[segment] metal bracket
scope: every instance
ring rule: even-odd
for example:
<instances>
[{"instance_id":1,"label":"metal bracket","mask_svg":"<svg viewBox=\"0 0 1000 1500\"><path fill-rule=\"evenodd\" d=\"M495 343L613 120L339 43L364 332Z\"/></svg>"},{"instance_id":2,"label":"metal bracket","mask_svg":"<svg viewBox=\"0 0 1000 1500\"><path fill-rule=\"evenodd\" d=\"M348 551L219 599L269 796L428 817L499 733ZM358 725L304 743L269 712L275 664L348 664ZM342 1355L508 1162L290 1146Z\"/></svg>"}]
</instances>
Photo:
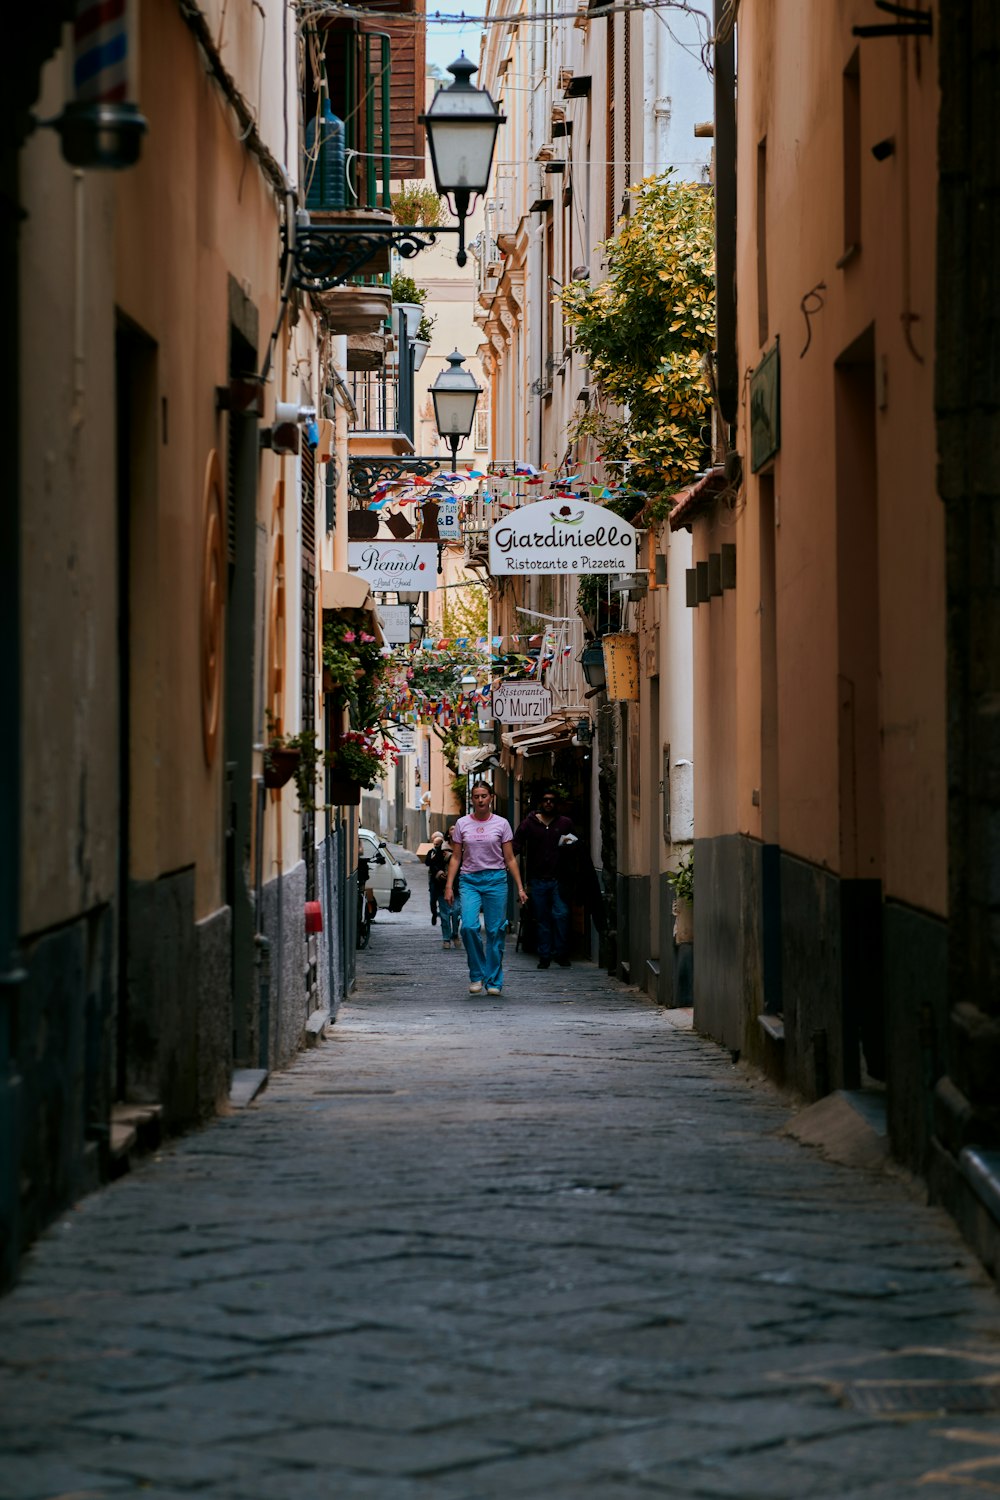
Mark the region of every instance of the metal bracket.
<instances>
[{"instance_id":1,"label":"metal bracket","mask_svg":"<svg viewBox=\"0 0 1000 1500\"><path fill-rule=\"evenodd\" d=\"M393 248L405 259L413 258L422 250L432 247L442 234L457 234L461 238L457 264L465 265L464 220L460 225L425 229L399 225L376 227L370 225L307 225L297 227L292 252L293 261L292 282L297 288L310 292L326 292L345 284L376 256Z\"/></svg>"},{"instance_id":2,"label":"metal bracket","mask_svg":"<svg viewBox=\"0 0 1000 1500\"><path fill-rule=\"evenodd\" d=\"M360 508L366 507L371 500L376 486L382 478L425 477L441 469L443 465L441 459L416 456L398 457L382 457L352 456L349 460L348 494L351 505Z\"/></svg>"},{"instance_id":3,"label":"metal bracket","mask_svg":"<svg viewBox=\"0 0 1000 1500\"><path fill-rule=\"evenodd\" d=\"M899 18L897 24L883 24L867 26L852 26L852 35L862 38L915 36L930 38L933 34L932 13L892 0L874 0L875 8Z\"/></svg>"}]
</instances>

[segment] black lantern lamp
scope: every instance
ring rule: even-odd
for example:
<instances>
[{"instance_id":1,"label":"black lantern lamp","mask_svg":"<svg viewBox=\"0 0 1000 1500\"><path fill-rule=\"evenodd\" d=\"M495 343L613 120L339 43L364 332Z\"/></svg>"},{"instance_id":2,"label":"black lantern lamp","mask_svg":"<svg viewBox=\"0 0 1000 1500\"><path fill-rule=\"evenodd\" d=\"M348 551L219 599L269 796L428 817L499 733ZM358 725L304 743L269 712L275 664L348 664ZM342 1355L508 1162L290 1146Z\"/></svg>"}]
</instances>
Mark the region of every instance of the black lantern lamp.
<instances>
[{"instance_id":1,"label":"black lantern lamp","mask_svg":"<svg viewBox=\"0 0 1000 1500\"><path fill-rule=\"evenodd\" d=\"M595 692L606 688L606 674L603 647L600 642L592 642L584 648L580 660L584 676L589 688Z\"/></svg>"},{"instance_id":2,"label":"black lantern lamp","mask_svg":"<svg viewBox=\"0 0 1000 1500\"><path fill-rule=\"evenodd\" d=\"M438 432L451 446L453 471L456 464L459 443L471 434L480 388L471 372L464 368L464 356L456 349L447 357L449 367L441 371L430 388Z\"/></svg>"},{"instance_id":3,"label":"black lantern lamp","mask_svg":"<svg viewBox=\"0 0 1000 1500\"><path fill-rule=\"evenodd\" d=\"M455 81L448 87L437 91L425 115L419 117L426 130L436 188L438 193L450 199L450 204L459 221L458 266L465 266L467 259L464 241L464 226L472 197L485 193L488 186L498 127L505 119L486 90L474 88L469 81L478 68L463 53L448 69Z\"/></svg>"},{"instance_id":4,"label":"black lantern lamp","mask_svg":"<svg viewBox=\"0 0 1000 1500\"><path fill-rule=\"evenodd\" d=\"M122 170L134 166L140 159L143 135L148 131L148 124L136 105L130 102L106 102L98 100L73 100L66 104L60 116L43 121L31 116L29 128L52 128L59 134L63 159L76 168L104 170Z\"/></svg>"}]
</instances>

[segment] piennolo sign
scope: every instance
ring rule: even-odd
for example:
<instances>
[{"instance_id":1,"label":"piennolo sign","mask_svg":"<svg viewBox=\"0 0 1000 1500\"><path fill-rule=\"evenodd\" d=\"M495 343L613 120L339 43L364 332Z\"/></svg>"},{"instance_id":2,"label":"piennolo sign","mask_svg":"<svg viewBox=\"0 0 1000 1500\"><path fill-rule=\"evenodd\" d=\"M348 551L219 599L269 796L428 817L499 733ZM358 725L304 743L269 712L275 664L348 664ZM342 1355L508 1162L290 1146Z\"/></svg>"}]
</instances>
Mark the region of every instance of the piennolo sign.
<instances>
[{"instance_id":1,"label":"piennolo sign","mask_svg":"<svg viewBox=\"0 0 1000 1500\"><path fill-rule=\"evenodd\" d=\"M373 590L427 590L436 588L437 543L403 543L387 541L349 542L348 549L348 565L350 570L366 578Z\"/></svg>"},{"instance_id":2,"label":"piennolo sign","mask_svg":"<svg viewBox=\"0 0 1000 1500\"><path fill-rule=\"evenodd\" d=\"M493 688L491 698L493 714L497 721L507 723L540 723L548 717L552 704L552 695L549 689L540 684L512 681Z\"/></svg>"},{"instance_id":3,"label":"piennolo sign","mask_svg":"<svg viewBox=\"0 0 1000 1500\"><path fill-rule=\"evenodd\" d=\"M606 508L588 502L557 498L540 501L507 514L491 526L489 533L489 565L491 574L601 572L634 571L636 566L636 533L634 528Z\"/></svg>"}]
</instances>

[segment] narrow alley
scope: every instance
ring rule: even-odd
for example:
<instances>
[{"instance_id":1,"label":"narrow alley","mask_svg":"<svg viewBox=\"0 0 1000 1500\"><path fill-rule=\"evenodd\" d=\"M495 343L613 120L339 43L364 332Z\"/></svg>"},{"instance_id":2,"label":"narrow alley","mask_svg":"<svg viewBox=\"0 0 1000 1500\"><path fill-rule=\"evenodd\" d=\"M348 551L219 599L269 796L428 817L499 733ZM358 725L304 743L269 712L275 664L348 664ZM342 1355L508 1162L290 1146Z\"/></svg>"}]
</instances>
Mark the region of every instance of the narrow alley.
<instances>
[{"instance_id":1,"label":"narrow alley","mask_svg":"<svg viewBox=\"0 0 1000 1500\"><path fill-rule=\"evenodd\" d=\"M943 1211L925 1207L915 1184L836 1166L782 1134L788 1103L671 1013L588 965L537 974L534 959L510 951L503 999L468 996L463 954L443 951L429 920L421 868L403 855L416 892L402 915L379 914L354 993L324 1041L273 1078L255 1102L178 1141L63 1215L27 1255L19 1284L0 1306L2 1500L180 1500L344 1500L637 1497L947 1497L1000 1492L1000 1310L993 1287Z\"/></svg>"}]
</instances>

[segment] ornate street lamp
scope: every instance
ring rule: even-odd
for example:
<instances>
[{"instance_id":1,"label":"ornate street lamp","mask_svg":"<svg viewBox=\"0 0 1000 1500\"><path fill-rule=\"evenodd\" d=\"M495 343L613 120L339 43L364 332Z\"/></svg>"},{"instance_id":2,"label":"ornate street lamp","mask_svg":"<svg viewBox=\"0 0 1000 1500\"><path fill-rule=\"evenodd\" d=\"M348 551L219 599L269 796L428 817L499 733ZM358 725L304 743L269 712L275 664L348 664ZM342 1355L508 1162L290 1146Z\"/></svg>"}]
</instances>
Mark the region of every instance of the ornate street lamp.
<instances>
[{"instance_id":1,"label":"ornate street lamp","mask_svg":"<svg viewBox=\"0 0 1000 1500\"><path fill-rule=\"evenodd\" d=\"M467 258L464 242L464 226L472 197L485 193L488 186L498 127L505 119L486 90L473 88L470 81L477 68L463 53L448 69L455 81L435 94L426 114L419 117L425 127L437 192L450 200L450 206L459 220L458 266L465 266Z\"/></svg>"},{"instance_id":2,"label":"ornate street lamp","mask_svg":"<svg viewBox=\"0 0 1000 1500\"><path fill-rule=\"evenodd\" d=\"M430 388L438 433L451 446L453 471L456 464L459 443L471 434L480 388L471 372L463 368L465 357L456 349L447 357L449 367L441 371Z\"/></svg>"},{"instance_id":3,"label":"ornate street lamp","mask_svg":"<svg viewBox=\"0 0 1000 1500\"><path fill-rule=\"evenodd\" d=\"M606 687L606 674L603 647L600 642L593 642L584 647L580 660L585 680L593 693Z\"/></svg>"}]
</instances>

